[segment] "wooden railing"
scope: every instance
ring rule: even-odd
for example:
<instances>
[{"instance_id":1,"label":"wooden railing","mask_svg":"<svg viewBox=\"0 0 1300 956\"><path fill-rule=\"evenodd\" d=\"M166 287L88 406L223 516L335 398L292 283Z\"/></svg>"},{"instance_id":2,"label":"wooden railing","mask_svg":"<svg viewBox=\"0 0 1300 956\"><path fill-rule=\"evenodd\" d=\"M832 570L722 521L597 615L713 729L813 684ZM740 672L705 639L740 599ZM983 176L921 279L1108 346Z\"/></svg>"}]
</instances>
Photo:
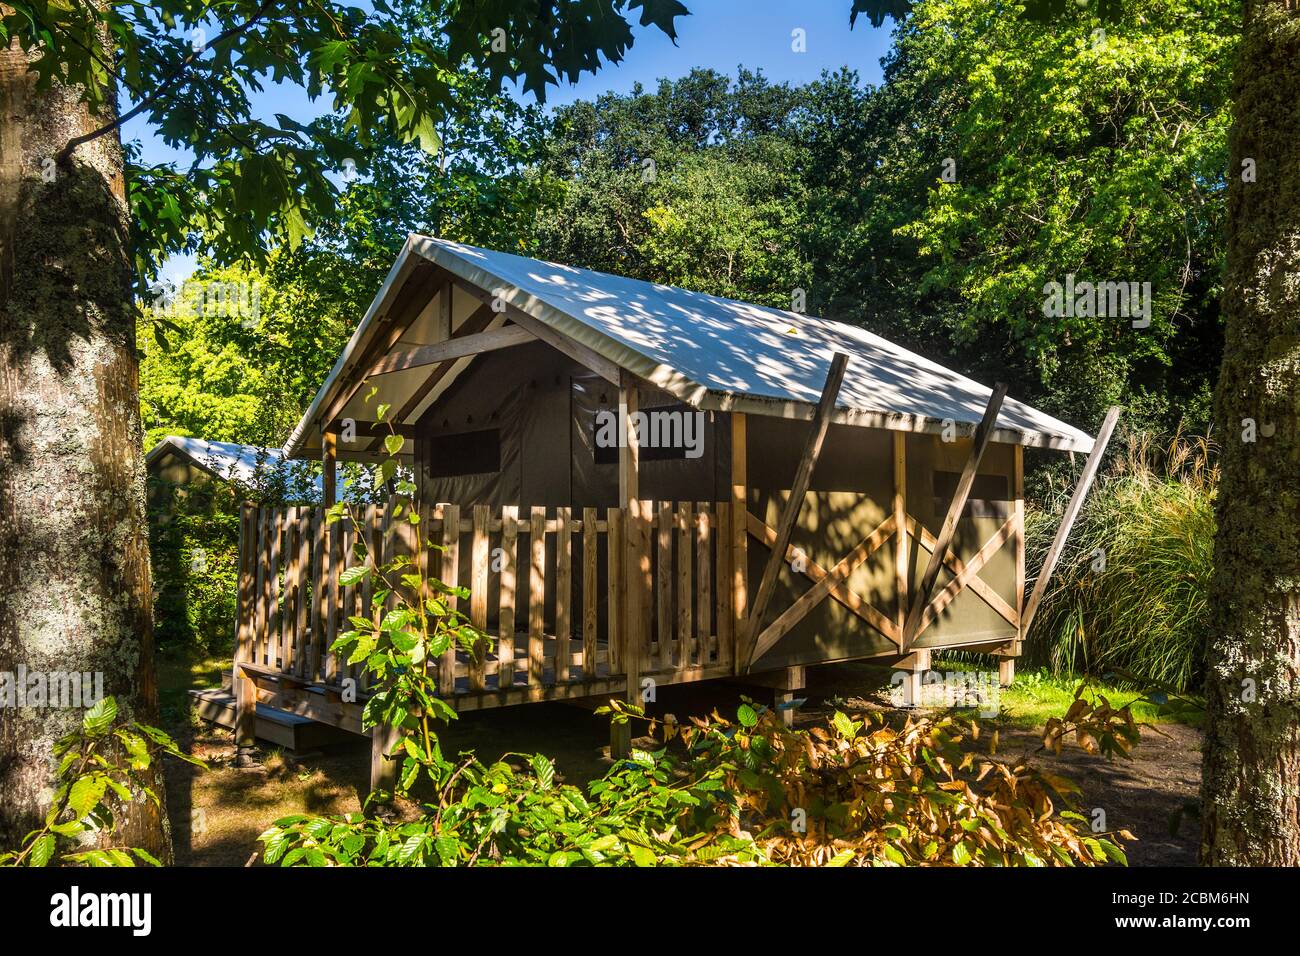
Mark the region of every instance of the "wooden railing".
<instances>
[{"instance_id":1,"label":"wooden railing","mask_svg":"<svg viewBox=\"0 0 1300 956\"><path fill-rule=\"evenodd\" d=\"M437 664L439 691L449 697L578 684L592 684L631 673L668 682L730 672L736 655L732 594L732 529L729 503L642 503L631 535L627 509L489 507L443 504L423 508L418 529L403 516L391 521L392 505L355 508L356 519L326 524L322 507L244 508L241 518L238 663L308 684L340 685L351 678L364 693L366 676L328 650L354 614L377 619L386 610L373 602L371 579L344 586L341 570L362 562L355 545L364 539L372 562L383 564L399 554L420 554L428 574L469 589L470 596L459 609L492 640L473 655L448 651ZM629 623L624 613L628 581L639 581L641 614ZM417 549L417 533L438 547ZM634 652L639 666L628 667Z\"/></svg>"}]
</instances>

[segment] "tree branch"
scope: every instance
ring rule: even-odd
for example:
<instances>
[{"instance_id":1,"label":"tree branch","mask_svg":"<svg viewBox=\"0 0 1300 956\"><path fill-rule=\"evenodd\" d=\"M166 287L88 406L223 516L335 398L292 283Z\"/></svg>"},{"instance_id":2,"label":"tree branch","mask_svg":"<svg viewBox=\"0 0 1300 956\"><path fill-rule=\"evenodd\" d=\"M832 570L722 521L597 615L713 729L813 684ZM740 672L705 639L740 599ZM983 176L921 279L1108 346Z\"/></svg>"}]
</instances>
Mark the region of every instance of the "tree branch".
<instances>
[{"instance_id":1,"label":"tree branch","mask_svg":"<svg viewBox=\"0 0 1300 956\"><path fill-rule=\"evenodd\" d=\"M252 27L266 14L275 0L265 0L253 16L243 23L230 27L200 49L193 51L171 70L155 91L113 121L85 134L72 138L57 154L56 161L61 164L65 163L78 146L92 141L119 128L146 110L159 99L170 91L201 54L227 40L244 32Z\"/></svg>"}]
</instances>

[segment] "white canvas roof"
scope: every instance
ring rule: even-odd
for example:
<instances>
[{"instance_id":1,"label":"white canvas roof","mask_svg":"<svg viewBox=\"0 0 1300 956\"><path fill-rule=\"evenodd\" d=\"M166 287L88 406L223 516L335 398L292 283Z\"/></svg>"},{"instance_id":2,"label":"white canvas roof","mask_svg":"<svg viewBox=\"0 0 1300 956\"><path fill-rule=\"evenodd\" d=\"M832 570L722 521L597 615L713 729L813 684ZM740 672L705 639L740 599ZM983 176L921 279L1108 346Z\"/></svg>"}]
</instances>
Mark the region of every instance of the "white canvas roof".
<instances>
[{"instance_id":1,"label":"white canvas roof","mask_svg":"<svg viewBox=\"0 0 1300 956\"><path fill-rule=\"evenodd\" d=\"M810 420L836 350L847 353L850 359L837 403L835 422L895 430L940 433L950 421L962 435L970 435L982 417L991 389L859 327L769 307L412 234L377 298L286 446L287 454L302 454L323 405L332 399L340 377L365 339L368 327L410 273L410 259L425 259L511 305L605 359L698 408L726 410ZM1004 400L994 441L1083 452L1091 451L1093 440L1088 434L1012 398ZM427 370L412 369L397 375L427 374Z\"/></svg>"},{"instance_id":2,"label":"white canvas roof","mask_svg":"<svg viewBox=\"0 0 1300 956\"><path fill-rule=\"evenodd\" d=\"M235 443L210 441L189 436L167 436L155 444L146 455L146 465L150 466L169 453L176 453L219 479L250 483L255 479L259 460L264 461L266 469L274 470L280 467L285 458L284 450ZM322 490L321 475L313 477L313 485L318 493Z\"/></svg>"}]
</instances>

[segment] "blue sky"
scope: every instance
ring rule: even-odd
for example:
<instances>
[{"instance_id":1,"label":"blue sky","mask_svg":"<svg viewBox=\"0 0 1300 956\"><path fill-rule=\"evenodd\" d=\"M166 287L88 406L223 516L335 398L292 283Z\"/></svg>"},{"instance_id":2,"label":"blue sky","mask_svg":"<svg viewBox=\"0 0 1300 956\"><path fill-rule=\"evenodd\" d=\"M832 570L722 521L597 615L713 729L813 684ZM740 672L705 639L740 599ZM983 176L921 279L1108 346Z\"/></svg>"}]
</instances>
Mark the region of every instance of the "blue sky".
<instances>
[{"instance_id":1,"label":"blue sky","mask_svg":"<svg viewBox=\"0 0 1300 956\"><path fill-rule=\"evenodd\" d=\"M761 70L769 79L797 84L815 80L823 70L835 70L846 65L857 71L866 83L880 82L880 59L888 49L892 23L874 30L864 18L850 31L848 17L851 0L683 0L693 15L679 19L677 45L656 29L635 27L636 41L622 62L585 76L576 84L549 88L547 104L553 106L591 98L607 91L626 93L638 82L651 89L660 77L677 78L698 66L734 75L738 66ZM324 112L328 105L324 98L313 104L298 87L271 87L254 100L258 112L267 117L280 111L304 123ZM188 158L157 141L138 119L124 127L124 139L141 138L147 162L186 162ZM187 257L170 261L163 273L179 282L191 273L194 263ZM794 52L792 32L803 29L806 52Z\"/></svg>"}]
</instances>

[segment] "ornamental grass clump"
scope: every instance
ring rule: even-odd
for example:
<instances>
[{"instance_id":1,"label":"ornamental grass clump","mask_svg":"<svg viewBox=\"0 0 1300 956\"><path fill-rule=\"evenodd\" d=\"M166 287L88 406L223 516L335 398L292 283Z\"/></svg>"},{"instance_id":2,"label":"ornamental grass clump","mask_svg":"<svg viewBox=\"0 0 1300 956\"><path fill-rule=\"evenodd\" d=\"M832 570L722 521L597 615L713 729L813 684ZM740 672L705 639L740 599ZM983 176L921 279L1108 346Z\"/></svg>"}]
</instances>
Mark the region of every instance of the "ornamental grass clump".
<instances>
[{"instance_id":1,"label":"ornamental grass clump","mask_svg":"<svg viewBox=\"0 0 1300 956\"><path fill-rule=\"evenodd\" d=\"M1082 510L1026 643L1028 657L1060 674L1116 672L1140 684L1160 684L1183 692L1201 687L1208 630L1208 588L1212 570L1215 524L1213 507L1219 478L1208 441L1177 436L1166 447L1158 447L1149 435L1130 435L1124 450L1096 482ZM1058 487L1051 493L1048 507L1031 511L1027 531L1030 568L1040 566L1071 489Z\"/></svg>"}]
</instances>

